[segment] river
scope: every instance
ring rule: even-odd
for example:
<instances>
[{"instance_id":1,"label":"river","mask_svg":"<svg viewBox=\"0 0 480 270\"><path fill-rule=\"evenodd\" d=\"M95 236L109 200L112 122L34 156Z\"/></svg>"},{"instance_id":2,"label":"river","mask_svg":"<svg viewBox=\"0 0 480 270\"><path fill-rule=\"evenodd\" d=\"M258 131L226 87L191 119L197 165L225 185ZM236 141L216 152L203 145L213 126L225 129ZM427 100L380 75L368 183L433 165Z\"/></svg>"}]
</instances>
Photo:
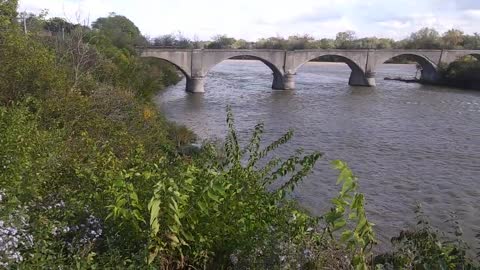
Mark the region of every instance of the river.
<instances>
[{"instance_id":1,"label":"river","mask_svg":"<svg viewBox=\"0 0 480 270\"><path fill-rule=\"evenodd\" d=\"M480 240L475 240L475 234L480 232L480 92L383 80L387 76L415 76L415 65L385 65L377 71L377 88L352 87L348 85L349 67L341 63L308 63L300 68L296 77L296 91L271 90L272 77L270 69L259 61L237 60L226 60L209 72L205 85L206 93L192 95L185 92L185 81L163 91L157 97L156 102L169 119L184 124L192 129L202 138L223 138L225 131L225 107L231 104L240 136L247 140L254 125L261 121L265 123L265 140L270 141L278 137L291 127L295 130L295 136L291 143L279 150L281 155L285 155L300 147L308 151L319 150L325 154L311 175L300 184L293 197L314 214L320 215L330 208L330 199L337 194L339 187L335 185L336 175L328 163L335 158L347 161L359 179L360 189L366 195L368 216L375 225L377 236L384 247L401 229L415 224L414 207L419 202L433 225L444 231L451 231L452 227L448 221L454 215L464 230L464 239L473 247L480 247Z\"/></svg>"}]
</instances>

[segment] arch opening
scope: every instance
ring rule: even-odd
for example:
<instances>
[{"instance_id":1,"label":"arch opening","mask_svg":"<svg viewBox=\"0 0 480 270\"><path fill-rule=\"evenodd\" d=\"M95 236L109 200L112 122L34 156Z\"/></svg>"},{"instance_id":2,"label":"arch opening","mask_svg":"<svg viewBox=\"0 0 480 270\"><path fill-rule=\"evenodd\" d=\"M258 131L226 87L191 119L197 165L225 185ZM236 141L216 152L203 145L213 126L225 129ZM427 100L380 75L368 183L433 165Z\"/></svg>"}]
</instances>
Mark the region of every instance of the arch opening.
<instances>
[{"instance_id":1,"label":"arch opening","mask_svg":"<svg viewBox=\"0 0 480 270\"><path fill-rule=\"evenodd\" d=\"M439 78L437 66L426 57L415 54L403 53L392 56L387 59L382 59L377 63L375 72L377 76L383 77L382 80L393 80L409 82L421 81L434 82Z\"/></svg>"},{"instance_id":2,"label":"arch opening","mask_svg":"<svg viewBox=\"0 0 480 270\"><path fill-rule=\"evenodd\" d=\"M219 61L214 61L216 62L209 67L208 66L207 74L213 69L218 65L225 61L230 60L244 60L259 61L266 65L268 67L269 67L273 74L282 74L282 72L273 64L267 60L257 56L246 54L240 54L238 55L230 56L226 58L224 58Z\"/></svg>"},{"instance_id":3,"label":"arch opening","mask_svg":"<svg viewBox=\"0 0 480 270\"><path fill-rule=\"evenodd\" d=\"M277 89L285 89L285 79L281 70L275 65L269 61L261 57L248 54L239 54L226 57L215 61L210 65L208 66L204 76L209 80L208 74L214 72L214 74L218 72L225 72L218 70L223 65L229 65L226 70L226 72L232 75L231 80L239 80L238 73L242 73L245 77L252 80L247 83L252 84L257 84L257 81L265 82L265 76L263 75L270 73L272 77L269 76L269 81L274 80L270 88ZM240 66L240 65L247 66L246 70ZM254 65L260 62L264 65ZM239 83L244 83L241 81L236 81L237 85ZM263 67L268 67L268 70ZM243 63L242 61L247 61Z\"/></svg>"},{"instance_id":4,"label":"arch opening","mask_svg":"<svg viewBox=\"0 0 480 270\"><path fill-rule=\"evenodd\" d=\"M179 71L185 78L190 79L191 77L188 73L188 72L183 69L183 68L171 61L167 59L158 57L142 57L143 60L148 62L152 62L155 61L161 65L165 65L173 67L174 70L178 72Z\"/></svg>"},{"instance_id":5,"label":"arch opening","mask_svg":"<svg viewBox=\"0 0 480 270\"><path fill-rule=\"evenodd\" d=\"M342 74L349 74L348 80L348 84L355 86L373 86L374 82L369 81L363 69L353 60L345 56L336 54L324 54L312 58L300 64L295 70L296 73L300 75L299 78L301 80L307 78L302 78L302 72L299 73L300 70L306 71L311 74L316 74L319 69L328 74L328 78L320 78L334 82L335 81L344 81L346 76L342 76ZM318 63L318 66L313 64ZM308 63L312 63L311 64L307 66ZM325 64L330 63L332 64Z\"/></svg>"}]
</instances>

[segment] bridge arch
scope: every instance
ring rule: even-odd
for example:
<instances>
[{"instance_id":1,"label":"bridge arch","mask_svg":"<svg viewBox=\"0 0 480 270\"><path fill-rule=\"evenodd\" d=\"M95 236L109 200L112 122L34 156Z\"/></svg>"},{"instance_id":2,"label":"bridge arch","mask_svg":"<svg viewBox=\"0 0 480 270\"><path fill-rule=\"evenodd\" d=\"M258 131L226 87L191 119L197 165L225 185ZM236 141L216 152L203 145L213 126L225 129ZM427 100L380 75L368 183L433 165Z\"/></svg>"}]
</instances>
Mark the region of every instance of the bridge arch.
<instances>
[{"instance_id":1,"label":"bridge arch","mask_svg":"<svg viewBox=\"0 0 480 270\"><path fill-rule=\"evenodd\" d=\"M177 64L173 62L170 60L164 58L156 57L143 57L141 58L150 59L159 59L164 61L174 66L188 79L192 78L191 77L191 76L185 68L183 68Z\"/></svg>"},{"instance_id":2,"label":"bridge arch","mask_svg":"<svg viewBox=\"0 0 480 270\"><path fill-rule=\"evenodd\" d=\"M397 52L393 51L388 53L384 53L380 55L376 55L376 58L374 62L374 67L372 70L374 71L378 69L378 67L382 65L388 61L397 57L404 56L418 63L421 67L421 80L433 82L437 80L439 75L438 74L438 67L436 63L426 55L419 53L411 52L403 52L401 51Z\"/></svg>"},{"instance_id":3,"label":"bridge arch","mask_svg":"<svg viewBox=\"0 0 480 270\"><path fill-rule=\"evenodd\" d=\"M343 53L339 51L333 50L331 51L299 52L295 55L293 67L290 72L296 73L302 66L311 61L317 59L325 57L334 57L341 60L341 61L348 65L351 70L349 81L349 84L355 86L366 86L371 84L368 79L364 68L367 60L366 53L362 51L360 54L355 51ZM363 52L366 55L362 55Z\"/></svg>"},{"instance_id":4,"label":"bridge arch","mask_svg":"<svg viewBox=\"0 0 480 270\"><path fill-rule=\"evenodd\" d=\"M188 79L192 77L192 70L191 65L192 57L191 50L182 50L170 49L162 50L150 49L146 49L141 52L140 56L143 58L154 58L161 59L173 65L179 69L183 74Z\"/></svg>"},{"instance_id":5,"label":"bridge arch","mask_svg":"<svg viewBox=\"0 0 480 270\"><path fill-rule=\"evenodd\" d=\"M240 54L242 55L238 55L219 60L218 62L205 67L205 71L206 71L204 75L207 75L210 70L217 65L224 61L237 58L240 57L245 57L246 60L256 60L260 61L268 67L269 67L273 74L279 74L281 75L283 73L278 67L266 60L257 56L250 55L246 54Z\"/></svg>"},{"instance_id":6,"label":"bridge arch","mask_svg":"<svg viewBox=\"0 0 480 270\"><path fill-rule=\"evenodd\" d=\"M283 74L284 51L273 51L251 50L227 50L223 51L219 50L204 50L202 62L202 67L203 75L206 75L213 67L222 62L226 60L238 57L247 57L251 59L259 60L266 65L271 69L273 73Z\"/></svg>"},{"instance_id":7,"label":"bridge arch","mask_svg":"<svg viewBox=\"0 0 480 270\"><path fill-rule=\"evenodd\" d=\"M272 88L277 89L285 89L285 81L283 69L284 55L284 51L264 51L258 50L252 51L238 50L232 50L220 52L220 54L218 50L210 51L205 49L202 64L202 77L205 77L211 69L212 69L217 65L226 60L233 59L241 57L251 60L257 60L261 62L267 66L272 71L273 79Z\"/></svg>"}]
</instances>

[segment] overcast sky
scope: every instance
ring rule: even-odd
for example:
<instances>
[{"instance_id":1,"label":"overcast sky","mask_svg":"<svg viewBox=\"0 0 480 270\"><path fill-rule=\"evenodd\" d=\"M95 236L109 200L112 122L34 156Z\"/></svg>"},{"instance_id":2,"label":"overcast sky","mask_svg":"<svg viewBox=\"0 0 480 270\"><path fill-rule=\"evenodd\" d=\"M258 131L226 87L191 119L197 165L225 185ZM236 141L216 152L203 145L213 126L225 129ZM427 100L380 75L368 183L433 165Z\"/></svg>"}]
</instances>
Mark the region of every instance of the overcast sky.
<instances>
[{"instance_id":1,"label":"overcast sky","mask_svg":"<svg viewBox=\"0 0 480 270\"><path fill-rule=\"evenodd\" d=\"M99 17L106 16L111 12L126 16L138 26L143 34L151 37L180 31L188 38L209 39L216 34L224 34L253 41L261 37L280 36L286 37L295 34L310 34L317 38L324 37L334 37L338 31L353 30L360 36L373 36L400 39L422 27L433 27L442 32L452 28L459 28L467 33L480 32L480 0L289 0L237 0L233 1L223 0L20 0L20 11L33 12L37 13L43 9L49 9L49 16L69 17L73 22L78 17L92 21Z\"/></svg>"}]
</instances>

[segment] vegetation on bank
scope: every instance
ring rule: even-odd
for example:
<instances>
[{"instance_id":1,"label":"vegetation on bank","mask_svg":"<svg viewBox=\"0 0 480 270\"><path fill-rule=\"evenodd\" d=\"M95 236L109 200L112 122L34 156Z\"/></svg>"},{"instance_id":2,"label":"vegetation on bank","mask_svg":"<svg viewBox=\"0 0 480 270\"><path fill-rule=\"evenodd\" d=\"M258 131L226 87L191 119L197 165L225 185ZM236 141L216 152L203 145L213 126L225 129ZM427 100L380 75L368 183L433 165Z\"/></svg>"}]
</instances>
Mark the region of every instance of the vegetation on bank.
<instances>
[{"instance_id":1,"label":"vegetation on bank","mask_svg":"<svg viewBox=\"0 0 480 270\"><path fill-rule=\"evenodd\" d=\"M247 146L240 146L231 111L227 112L228 131L223 149L207 144L196 154L179 154L179 148L192 142L195 136L185 128L168 122L151 102L150 97L156 91L178 80L177 73L163 62L154 60L142 61L136 55L134 47L145 40L133 23L124 17L115 15L99 19L90 27L70 24L57 18L30 17L30 29L26 34L16 20L17 0L0 0L0 268L15 269L343 269L479 269L465 253L468 249L459 241L445 241L423 221L418 228L403 232L394 240L395 248L389 253L377 256L370 250L375 243L374 226L367 218L365 211L365 198L358 190L358 182L346 163L339 161L332 162L339 175L340 192L332 201L332 209L320 217L309 216L287 196L315 165L321 154L298 151L285 160L275 158L274 151L293 138L291 131L269 145L261 141L264 125L256 125ZM47 25L52 31L52 35L41 34ZM266 191L275 181L277 189Z\"/></svg>"},{"instance_id":2,"label":"vegetation on bank","mask_svg":"<svg viewBox=\"0 0 480 270\"><path fill-rule=\"evenodd\" d=\"M441 79L440 84L446 85L454 87L458 87L468 89L475 89L480 90L480 60L472 56L468 56L451 63L452 64L447 65L441 65L439 68Z\"/></svg>"}]
</instances>

